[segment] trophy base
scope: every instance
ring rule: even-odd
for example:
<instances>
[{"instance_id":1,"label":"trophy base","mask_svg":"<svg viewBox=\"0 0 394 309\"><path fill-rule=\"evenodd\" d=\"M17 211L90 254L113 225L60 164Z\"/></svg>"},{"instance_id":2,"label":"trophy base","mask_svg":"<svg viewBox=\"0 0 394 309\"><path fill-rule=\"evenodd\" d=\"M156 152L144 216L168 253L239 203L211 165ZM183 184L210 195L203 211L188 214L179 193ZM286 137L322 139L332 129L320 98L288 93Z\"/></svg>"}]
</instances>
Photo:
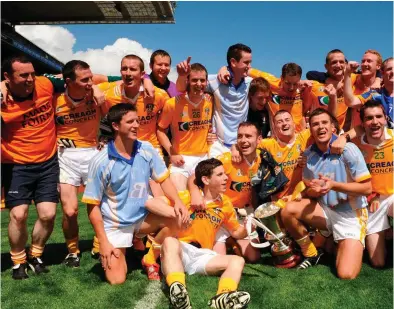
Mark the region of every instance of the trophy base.
<instances>
[{"instance_id":1,"label":"trophy base","mask_svg":"<svg viewBox=\"0 0 394 309\"><path fill-rule=\"evenodd\" d=\"M293 255L291 258L291 260L289 259L290 261L286 263L283 263L284 261L282 263L278 264L277 265L274 261L274 266L278 268L286 268L286 269L295 267L296 266L300 263L301 259L301 257L297 255Z\"/></svg>"},{"instance_id":2,"label":"trophy base","mask_svg":"<svg viewBox=\"0 0 394 309\"><path fill-rule=\"evenodd\" d=\"M282 241L287 245L283 246L282 246L278 243L273 244L271 248L271 253L273 257L274 261L274 266L280 268L291 268L297 266L301 259L301 257L293 252L294 247L292 241L288 238L286 238Z\"/></svg>"}]
</instances>

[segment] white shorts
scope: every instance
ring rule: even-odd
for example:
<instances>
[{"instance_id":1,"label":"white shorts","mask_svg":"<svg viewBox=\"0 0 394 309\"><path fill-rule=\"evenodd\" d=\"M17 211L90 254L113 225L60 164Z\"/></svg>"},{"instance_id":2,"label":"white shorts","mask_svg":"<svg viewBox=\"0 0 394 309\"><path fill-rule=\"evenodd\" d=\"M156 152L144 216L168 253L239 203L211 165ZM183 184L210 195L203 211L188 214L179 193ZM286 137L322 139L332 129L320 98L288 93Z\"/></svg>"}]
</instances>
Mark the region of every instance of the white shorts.
<instances>
[{"instance_id":1,"label":"white shorts","mask_svg":"<svg viewBox=\"0 0 394 309\"><path fill-rule=\"evenodd\" d=\"M216 242L218 242L225 243L228 237L229 238L231 236L230 232L222 226L221 226L216 234L215 241ZM257 239L258 238L258 234L257 231L253 231L250 236L252 240L253 239ZM251 206L243 208L246 210L247 214L253 213L254 211L253 207L249 207ZM244 222L244 217L239 217L241 216L237 215L238 219L238 221L242 226ZM247 240L250 238L248 236L245 238L243 239Z\"/></svg>"},{"instance_id":2,"label":"white shorts","mask_svg":"<svg viewBox=\"0 0 394 309\"><path fill-rule=\"evenodd\" d=\"M182 262L184 267L185 273L190 275L194 274L198 274L207 275L206 270L206 266L211 259L218 255L217 253L209 249L198 248L194 246L184 242L180 241L182 252Z\"/></svg>"},{"instance_id":3,"label":"white shorts","mask_svg":"<svg viewBox=\"0 0 394 309\"><path fill-rule=\"evenodd\" d=\"M389 196L385 195L385 196L381 195L383 196L380 196L380 205L377 211L373 212L374 213L368 212L368 214L367 235L368 235L380 232L389 228L390 228L389 220L388 217L387 212L389 208L394 202L394 195Z\"/></svg>"},{"instance_id":4,"label":"white shorts","mask_svg":"<svg viewBox=\"0 0 394 309\"><path fill-rule=\"evenodd\" d=\"M354 239L359 240L365 247L365 241L366 231L368 216L368 212L367 208L352 210L339 211L327 206L323 205L322 207L326 221L327 227L330 234L332 233L335 242L345 239Z\"/></svg>"},{"instance_id":5,"label":"white shorts","mask_svg":"<svg viewBox=\"0 0 394 309\"><path fill-rule=\"evenodd\" d=\"M80 186L81 184L85 185L87 181L89 163L94 156L100 151L95 148L97 147L83 148L72 148L58 147L58 154L60 173L60 183L73 185L74 186Z\"/></svg>"},{"instance_id":6,"label":"white shorts","mask_svg":"<svg viewBox=\"0 0 394 309\"><path fill-rule=\"evenodd\" d=\"M218 140L217 140L210 146L209 153L209 158L216 158L220 155L231 151L231 147L228 147L226 146Z\"/></svg>"},{"instance_id":7,"label":"white shorts","mask_svg":"<svg viewBox=\"0 0 394 309\"><path fill-rule=\"evenodd\" d=\"M203 155L192 156L188 155L182 155L183 159L185 163L180 167L173 165L170 166L170 174L174 174L177 173L181 174L185 177L187 178L194 174L194 171L198 163L209 158L207 154L203 154Z\"/></svg>"},{"instance_id":8,"label":"white shorts","mask_svg":"<svg viewBox=\"0 0 394 309\"><path fill-rule=\"evenodd\" d=\"M105 231L109 242L116 248L125 248L132 247L133 237L136 232L137 234L139 230L146 217L144 217L135 223L129 226L116 229L112 229L108 230Z\"/></svg>"}]
</instances>

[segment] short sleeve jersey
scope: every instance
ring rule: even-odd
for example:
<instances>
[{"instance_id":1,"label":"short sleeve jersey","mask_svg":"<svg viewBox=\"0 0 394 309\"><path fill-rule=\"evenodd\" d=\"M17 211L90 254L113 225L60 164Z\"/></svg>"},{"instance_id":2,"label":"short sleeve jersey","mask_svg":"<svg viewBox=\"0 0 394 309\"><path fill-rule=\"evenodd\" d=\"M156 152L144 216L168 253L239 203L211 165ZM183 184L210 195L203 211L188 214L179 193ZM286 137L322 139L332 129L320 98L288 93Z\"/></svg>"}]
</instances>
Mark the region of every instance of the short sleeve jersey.
<instances>
[{"instance_id":1,"label":"short sleeve jersey","mask_svg":"<svg viewBox=\"0 0 394 309\"><path fill-rule=\"evenodd\" d=\"M298 182L302 180L302 174L300 169L297 169L297 160L300 155L306 148L311 135L309 129L305 129L296 135L294 142L290 144L281 145L276 138L271 138L263 139L257 147L264 149L270 153L278 164L280 165L282 170L286 176L289 180L284 189L275 196L275 198L280 198L286 195L292 194L291 190Z\"/></svg>"},{"instance_id":2,"label":"short sleeve jersey","mask_svg":"<svg viewBox=\"0 0 394 309\"><path fill-rule=\"evenodd\" d=\"M379 145L372 145L365 142L365 135L364 135L354 141L359 148L364 157L365 160L372 177L371 181L372 183L372 191L384 195L391 195L394 193L393 182L393 130L385 128L385 140Z\"/></svg>"},{"instance_id":3,"label":"short sleeve jersey","mask_svg":"<svg viewBox=\"0 0 394 309\"><path fill-rule=\"evenodd\" d=\"M231 153L227 152L217 157L222 163L226 174L229 178L227 182L227 186L225 194L229 197L234 207L243 208L247 206L251 206L251 196L252 192L251 179L255 174L256 176L261 161L259 153L256 157L255 161L250 165L245 158L240 163L236 163L232 162L231 157Z\"/></svg>"},{"instance_id":4,"label":"short sleeve jersey","mask_svg":"<svg viewBox=\"0 0 394 309\"><path fill-rule=\"evenodd\" d=\"M255 69L250 69L250 76L254 78L261 77L265 79L269 82L271 90L271 97L268 103L268 108L271 118L280 110L286 110L292 115L296 128L295 127L297 133L302 130L303 116L303 98L301 93L297 90L293 96L285 96L279 94L281 87L281 79L274 76L268 73L260 71Z\"/></svg>"},{"instance_id":5,"label":"short sleeve jersey","mask_svg":"<svg viewBox=\"0 0 394 309\"><path fill-rule=\"evenodd\" d=\"M201 248L212 249L215 241L216 234L221 226L225 227L228 231L234 231L238 229L240 225L237 220L235 211L229 198L225 195L220 195L218 199L206 203L206 210L195 210L190 207L190 196L185 196L182 200L187 207L188 205L190 214L191 224L187 230L182 230L178 235L178 239L187 243L196 242L200 244Z\"/></svg>"},{"instance_id":6,"label":"short sleeve jersey","mask_svg":"<svg viewBox=\"0 0 394 309\"><path fill-rule=\"evenodd\" d=\"M213 94L214 99L213 127L220 142L224 143L228 146L236 143L237 133L239 124L247 120L249 105L248 94L250 83L252 79L248 77L243 80L239 85L235 86L230 83L228 85L219 83L216 75L208 75L208 82L207 91Z\"/></svg>"},{"instance_id":7,"label":"short sleeve jersey","mask_svg":"<svg viewBox=\"0 0 394 309\"><path fill-rule=\"evenodd\" d=\"M78 148L95 147L97 144L97 136L101 115L102 114L101 110L93 100L85 99L79 102L75 102L65 93L54 96L56 110L55 110L57 137L58 144L67 147Z\"/></svg>"},{"instance_id":8,"label":"short sleeve jersey","mask_svg":"<svg viewBox=\"0 0 394 309\"><path fill-rule=\"evenodd\" d=\"M365 104L366 101L373 100L380 101L384 107L385 109L386 114L390 117L391 121L394 121L393 98L394 100L394 98L390 96L384 88L383 88L379 91L372 90L358 95L356 96L361 100L361 104Z\"/></svg>"},{"instance_id":9,"label":"short sleeve jersey","mask_svg":"<svg viewBox=\"0 0 394 309\"><path fill-rule=\"evenodd\" d=\"M329 100L329 96L324 92L326 85L313 81L311 92L312 105L311 110L312 112L314 109L321 108L328 109ZM338 120L340 128L342 129L345 123L346 118L346 114L348 109L347 105L345 103L343 95L337 97L337 113L336 117ZM356 74L352 74L351 77L352 81L352 85L354 85L356 78Z\"/></svg>"},{"instance_id":10,"label":"short sleeve jersey","mask_svg":"<svg viewBox=\"0 0 394 309\"><path fill-rule=\"evenodd\" d=\"M159 117L158 126L163 129L170 127L172 135L172 145L177 153L187 155L195 155L206 154L208 151L207 137L211 122L213 105L212 100L210 95L206 94L198 104L191 102L186 94L169 99L165 104L163 110Z\"/></svg>"},{"instance_id":11,"label":"short sleeve jersey","mask_svg":"<svg viewBox=\"0 0 394 309\"><path fill-rule=\"evenodd\" d=\"M103 217L105 230L116 229L132 225L147 215L147 211L145 207L145 203L150 193L149 184L150 178L160 183L169 177L169 173L163 161L149 142L134 141L134 148L129 160L119 155L116 149L113 141L93 158L89 165L88 179L82 202L99 206Z\"/></svg>"},{"instance_id":12,"label":"short sleeve jersey","mask_svg":"<svg viewBox=\"0 0 394 309\"><path fill-rule=\"evenodd\" d=\"M344 183L361 182L371 178L371 177L363 157L360 151L354 143L347 143L342 154L341 155L331 154L330 152L322 153L317 147L315 143L304 152L307 157L307 164L303 171L303 177L306 184L308 187L308 182L313 179L318 179L320 173L325 176L330 178L335 181ZM337 211L363 208L367 206L367 201L365 196L352 196L345 193L330 190L328 193L319 199L319 203L333 208ZM333 135L331 142L332 142L337 138Z\"/></svg>"},{"instance_id":13,"label":"short sleeve jersey","mask_svg":"<svg viewBox=\"0 0 394 309\"><path fill-rule=\"evenodd\" d=\"M156 148L160 147L156 134L158 114L162 111L165 103L169 98L168 94L164 90L154 87L155 93L155 98L153 103L147 103L144 99L143 91L141 91L136 98L131 99L126 96L122 85L117 85L104 92L105 102L107 109L119 103L128 103L136 105L138 117L140 124L138 131L138 139L144 141L148 141Z\"/></svg>"},{"instance_id":14,"label":"short sleeve jersey","mask_svg":"<svg viewBox=\"0 0 394 309\"><path fill-rule=\"evenodd\" d=\"M51 81L45 77L36 77L33 95L32 99L30 99L20 102L12 101L8 99L1 104L1 115L3 122L1 135L2 139L1 148L1 162L6 163L27 164L44 162L54 156L57 150L56 141L56 132L54 116L53 97L54 87Z\"/></svg>"}]
</instances>

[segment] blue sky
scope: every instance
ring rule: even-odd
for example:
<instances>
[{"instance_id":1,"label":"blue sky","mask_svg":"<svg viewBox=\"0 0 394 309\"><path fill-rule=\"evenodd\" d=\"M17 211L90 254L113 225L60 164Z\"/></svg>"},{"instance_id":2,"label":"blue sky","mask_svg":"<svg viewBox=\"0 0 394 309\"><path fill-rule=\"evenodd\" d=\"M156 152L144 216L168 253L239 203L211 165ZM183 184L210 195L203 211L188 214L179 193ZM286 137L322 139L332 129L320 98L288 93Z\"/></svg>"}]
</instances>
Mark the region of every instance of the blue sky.
<instances>
[{"instance_id":1,"label":"blue sky","mask_svg":"<svg viewBox=\"0 0 394 309\"><path fill-rule=\"evenodd\" d=\"M215 73L219 67L225 64L227 47L235 43L240 42L250 46L253 52L253 67L279 75L282 65L287 62L297 62L303 69L303 76L311 69L324 70L325 55L330 50L336 48L342 49L349 60L360 60L366 49L377 49L385 59L393 54L393 2L178 2L175 14L176 24L110 25L75 25L65 26L77 39L72 51L86 50L90 48L100 49L107 45L112 45L116 39L123 37L137 41L144 47L150 49L165 49L171 54L174 65L188 56L192 56L192 62L199 62L205 65L210 73Z\"/></svg>"}]
</instances>

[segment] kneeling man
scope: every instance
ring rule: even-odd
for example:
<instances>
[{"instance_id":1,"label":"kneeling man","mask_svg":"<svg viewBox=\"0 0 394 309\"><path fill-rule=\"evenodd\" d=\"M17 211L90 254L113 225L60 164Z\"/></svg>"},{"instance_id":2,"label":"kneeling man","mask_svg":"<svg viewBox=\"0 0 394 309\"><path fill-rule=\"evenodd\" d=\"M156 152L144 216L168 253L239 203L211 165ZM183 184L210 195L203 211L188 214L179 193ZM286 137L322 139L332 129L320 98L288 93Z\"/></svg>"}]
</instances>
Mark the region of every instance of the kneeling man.
<instances>
[{"instance_id":1,"label":"kneeling man","mask_svg":"<svg viewBox=\"0 0 394 309\"><path fill-rule=\"evenodd\" d=\"M341 155L332 154L330 150L331 144L337 138L333 134L334 130L333 117L330 113L323 109L318 108L311 113L309 121L311 133L314 139L315 143L304 152L307 157L307 164L303 172L303 178L307 188L306 193L307 197L298 202L289 202L281 213L283 223L290 234L300 246L305 259L298 268L303 269L317 264L322 253L318 251L312 242L305 226L306 225L333 233L334 239L338 244L338 250L336 264L338 277L342 279L355 279L361 270L368 215L367 208L368 203L365 195L371 194L371 176L360 151L353 143L347 143Z\"/></svg>"},{"instance_id":2,"label":"kneeling man","mask_svg":"<svg viewBox=\"0 0 394 309\"><path fill-rule=\"evenodd\" d=\"M114 135L114 140L109 142L107 147L94 157L89 165L88 180L82 201L88 204L88 214L99 241L101 260L106 277L110 284L121 284L126 280L127 268L125 257L126 248L131 247L134 233L148 234L160 231L155 238L155 242L160 244L168 233L168 229L176 233L177 228L176 217L180 227L180 222L188 224L189 219L187 210L179 198L176 190L169 177L169 173L158 153L149 142L142 142L136 139L139 123L136 106L125 103L120 103L110 108L108 115L108 120ZM159 183L167 197L174 202L174 208L168 217L159 216L160 210L154 213L148 213L145 204L149 196L149 177ZM150 202L155 205L156 198ZM150 267L144 264L145 269Z\"/></svg>"}]
</instances>

